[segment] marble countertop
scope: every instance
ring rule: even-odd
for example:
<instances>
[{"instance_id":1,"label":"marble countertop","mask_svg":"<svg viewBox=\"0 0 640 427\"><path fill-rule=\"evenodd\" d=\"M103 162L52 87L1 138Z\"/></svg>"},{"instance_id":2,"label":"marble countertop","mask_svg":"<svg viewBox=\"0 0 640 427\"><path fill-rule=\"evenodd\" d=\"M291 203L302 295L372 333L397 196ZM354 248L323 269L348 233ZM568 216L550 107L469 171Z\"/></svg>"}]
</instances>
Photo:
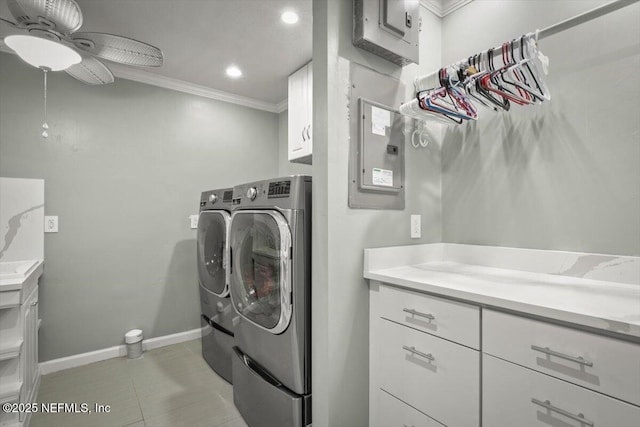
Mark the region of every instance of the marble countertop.
<instances>
[{"instance_id":1,"label":"marble countertop","mask_svg":"<svg viewBox=\"0 0 640 427\"><path fill-rule=\"evenodd\" d=\"M489 248L487 256L493 266L482 265L482 254L472 263L455 261L466 257L455 256L447 257L447 251L425 256L406 253L408 247L398 247L408 261L403 265L400 255L394 262L389 263L389 252L380 252L374 256L365 254L365 278L420 291L446 296L486 306L514 311L640 338L640 283L625 283L616 276L615 281L600 280L535 271L544 269L530 267L530 271L511 269L506 261L504 267L496 267L496 258ZM627 264L631 263L631 271L639 267L637 260L630 257L624 257ZM377 263L375 257L385 253L385 260ZM465 250L464 245L456 245L456 251ZM482 253L476 247L472 248L477 253ZM577 254L581 256L595 256L590 254ZM380 249L368 249L367 251L380 251ZM385 247L383 251L394 250ZM415 262L423 257L423 262Z\"/></svg>"},{"instance_id":2,"label":"marble countertop","mask_svg":"<svg viewBox=\"0 0 640 427\"><path fill-rule=\"evenodd\" d=\"M18 290L22 288L24 284L30 280L36 279L43 273L43 260L26 260L24 261L0 262L0 292Z\"/></svg>"}]
</instances>

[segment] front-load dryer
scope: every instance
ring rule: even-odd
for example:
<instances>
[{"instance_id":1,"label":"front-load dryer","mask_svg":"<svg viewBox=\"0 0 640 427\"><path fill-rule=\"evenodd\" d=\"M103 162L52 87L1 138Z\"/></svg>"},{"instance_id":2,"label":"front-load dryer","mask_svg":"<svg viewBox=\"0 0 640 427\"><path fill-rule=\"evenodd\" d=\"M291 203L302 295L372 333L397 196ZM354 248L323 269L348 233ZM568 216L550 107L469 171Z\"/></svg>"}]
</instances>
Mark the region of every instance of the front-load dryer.
<instances>
[{"instance_id":1,"label":"front-load dryer","mask_svg":"<svg viewBox=\"0 0 640 427\"><path fill-rule=\"evenodd\" d=\"M235 344L234 337L234 320L238 316L232 307L229 292L229 277L227 265L229 257L228 238L232 206L232 189L222 189L202 192L200 200L200 211L197 230L197 266L199 282L201 309L202 341L202 353L204 358L214 371L227 381L232 383L232 349Z\"/></svg>"},{"instance_id":2,"label":"front-load dryer","mask_svg":"<svg viewBox=\"0 0 640 427\"><path fill-rule=\"evenodd\" d=\"M300 427L311 425L311 178L307 176L291 176L236 186L233 193L234 211L232 215L230 237L230 290L233 306L240 316L235 330L236 346L233 357L234 403L250 427Z\"/></svg>"}]
</instances>

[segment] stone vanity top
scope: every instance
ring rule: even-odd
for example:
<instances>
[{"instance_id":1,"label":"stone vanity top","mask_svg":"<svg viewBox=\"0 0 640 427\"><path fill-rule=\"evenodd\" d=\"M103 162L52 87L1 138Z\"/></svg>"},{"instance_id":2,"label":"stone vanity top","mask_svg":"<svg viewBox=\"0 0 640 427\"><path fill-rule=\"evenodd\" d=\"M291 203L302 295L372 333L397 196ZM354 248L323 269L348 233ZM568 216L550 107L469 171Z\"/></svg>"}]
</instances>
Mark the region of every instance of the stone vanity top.
<instances>
[{"instance_id":1,"label":"stone vanity top","mask_svg":"<svg viewBox=\"0 0 640 427\"><path fill-rule=\"evenodd\" d=\"M449 244L430 244L385 248L365 249L364 277L370 279L414 290L445 296L478 304L571 323L640 339L640 257L633 257L566 252Z\"/></svg>"},{"instance_id":2,"label":"stone vanity top","mask_svg":"<svg viewBox=\"0 0 640 427\"><path fill-rule=\"evenodd\" d=\"M25 283L31 280L36 279L42 274L43 268L43 260L27 260L23 261L0 262L0 292L7 291L18 290L22 288Z\"/></svg>"}]
</instances>

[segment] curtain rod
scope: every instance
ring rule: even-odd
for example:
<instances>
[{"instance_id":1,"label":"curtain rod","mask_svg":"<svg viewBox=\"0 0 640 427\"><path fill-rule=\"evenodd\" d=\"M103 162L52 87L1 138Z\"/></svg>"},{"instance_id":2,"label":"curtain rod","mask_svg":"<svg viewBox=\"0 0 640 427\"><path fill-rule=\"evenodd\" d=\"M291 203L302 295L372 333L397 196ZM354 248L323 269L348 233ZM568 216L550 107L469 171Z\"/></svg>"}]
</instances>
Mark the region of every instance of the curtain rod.
<instances>
[{"instance_id":1,"label":"curtain rod","mask_svg":"<svg viewBox=\"0 0 640 427\"><path fill-rule=\"evenodd\" d=\"M542 39L548 37L599 17L618 10L625 7L638 2L639 0L616 0L598 7L571 18L565 20L538 31L537 38ZM424 80L429 79L436 75L439 71L439 70L415 79L415 84L416 88L421 87ZM464 62L466 60L462 60L455 63L456 64ZM493 50L499 50L502 48L496 48Z\"/></svg>"}]
</instances>

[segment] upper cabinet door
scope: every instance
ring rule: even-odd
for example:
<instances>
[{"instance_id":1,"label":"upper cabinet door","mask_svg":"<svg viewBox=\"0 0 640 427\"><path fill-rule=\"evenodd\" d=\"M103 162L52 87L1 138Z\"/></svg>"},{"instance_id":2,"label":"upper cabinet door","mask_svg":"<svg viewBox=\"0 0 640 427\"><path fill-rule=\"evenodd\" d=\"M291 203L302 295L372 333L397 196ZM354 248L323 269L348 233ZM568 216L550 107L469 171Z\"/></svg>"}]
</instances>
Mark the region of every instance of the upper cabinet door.
<instances>
[{"instance_id":1,"label":"upper cabinet door","mask_svg":"<svg viewBox=\"0 0 640 427\"><path fill-rule=\"evenodd\" d=\"M307 69L305 86L306 92L306 112L307 116L306 119L308 128L306 132L307 140L306 144L309 157L312 153L312 135L313 113L313 70L312 63L309 63L306 67Z\"/></svg>"},{"instance_id":2,"label":"upper cabinet door","mask_svg":"<svg viewBox=\"0 0 640 427\"><path fill-rule=\"evenodd\" d=\"M288 120L288 157L289 161L310 164L312 151L312 121L313 117L312 110L312 79L311 62L297 71L289 77Z\"/></svg>"},{"instance_id":3,"label":"upper cabinet door","mask_svg":"<svg viewBox=\"0 0 640 427\"><path fill-rule=\"evenodd\" d=\"M288 132L289 160L293 159L303 147L304 139L305 114L304 101L305 96L304 89L306 73L302 73L303 69L295 73L289 77L288 88Z\"/></svg>"}]
</instances>

